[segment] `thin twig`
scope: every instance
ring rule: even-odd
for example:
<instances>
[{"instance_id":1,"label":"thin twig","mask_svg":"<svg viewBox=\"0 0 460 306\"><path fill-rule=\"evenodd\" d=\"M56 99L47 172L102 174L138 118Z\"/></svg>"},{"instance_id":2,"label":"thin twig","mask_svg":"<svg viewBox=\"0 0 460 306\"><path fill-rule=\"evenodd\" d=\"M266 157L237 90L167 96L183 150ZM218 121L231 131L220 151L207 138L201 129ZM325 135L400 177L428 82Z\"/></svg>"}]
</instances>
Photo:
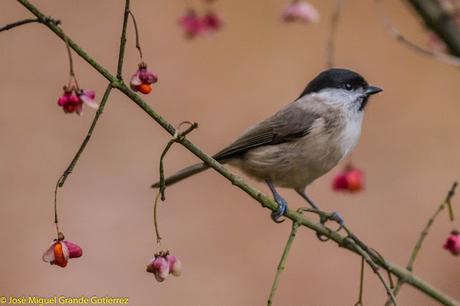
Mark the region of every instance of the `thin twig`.
<instances>
[{"instance_id":1,"label":"thin twig","mask_svg":"<svg viewBox=\"0 0 460 306\"><path fill-rule=\"evenodd\" d=\"M160 157L159 166L160 185L159 190L159 194L161 194L161 200L165 202L165 190L166 188L164 170L164 159L167 153L176 140L173 138L168 142L163 151Z\"/></svg>"},{"instance_id":2,"label":"thin twig","mask_svg":"<svg viewBox=\"0 0 460 306\"><path fill-rule=\"evenodd\" d=\"M458 186L458 182L454 182L451 188L446 197L445 201L447 208L448 206L449 218L452 223L454 220L454 215L452 206L451 201L453 197L455 194L456 187Z\"/></svg>"},{"instance_id":3,"label":"thin twig","mask_svg":"<svg viewBox=\"0 0 460 306\"><path fill-rule=\"evenodd\" d=\"M27 24L36 22L40 22L41 21L37 18L29 18L31 19L26 19L17 21L6 25L0 28L0 32L12 29L19 26Z\"/></svg>"},{"instance_id":4,"label":"thin twig","mask_svg":"<svg viewBox=\"0 0 460 306\"><path fill-rule=\"evenodd\" d=\"M392 302L394 306L397 306L396 298L394 294L393 290L386 282L384 278L381 273L377 270L374 270L374 271L377 275L381 282L385 288L389 297L390 301Z\"/></svg>"},{"instance_id":5,"label":"thin twig","mask_svg":"<svg viewBox=\"0 0 460 306\"><path fill-rule=\"evenodd\" d=\"M387 274L389 281L390 287L392 288L394 293L395 293L394 290L395 287L393 279L391 274L388 270L387 272Z\"/></svg>"},{"instance_id":6,"label":"thin twig","mask_svg":"<svg viewBox=\"0 0 460 306\"><path fill-rule=\"evenodd\" d=\"M164 175L164 159L167 153L171 147L174 143L184 139L184 137L198 127L198 125L196 122L184 121L179 124L173 137L167 144L164 149L161 155L160 160L159 172L160 174L160 187L155 199L154 206L154 220L155 232L157 240L158 245L161 241L161 237L159 233L159 228L157 218L157 208L160 196L161 194L161 200L165 202L165 191L166 187ZM185 125L185 123L189 125L187 129L181 132L180 130L181 126Z\"/></svg>"},{"instance_id":7,"label":"thin twig","mask_svg":"<svg viewBox=\"0 0 460 306\"><path fill-rule=\"evenodd\" d=\"M59 183L62 177L60 177L56 183L54 193L54 221L56 229L57 235L58 237L60 232L58 224L58 220L57 203L57 198Z\"/></svg>"},{"instance_id":8,"label":"thin twig","mask_svg":"<svg viewBox=\"0 0 460 306\"><path fill-rule=\"evenodd\" d=\"M154 203L154 226L157 243L158 244L160 244L162 239L160 235L159 230L157 214L157 208L161 192L159 191L158 190Z\"/></svg>"},{"instance_id":9,"label":"thin twig","mask_svg":"<svg viewBox=\"0 0 460 306\"><path fill-rule=\"evenodd\" d=\"M361 255L369 266L370 266L373 271L377 276L381 282L385 289L389 298L395 306L397 306L396 298L395 297L392 290L383 277L379 270L379 266L375 263L370 254L363 250L359 245L353 243L353 247L357 253ZM346 237L343 241L342 247L343 246L347 246L350 242L351 241L355 242L352 238L348 237Z\"/></svg>"},{"instance_id":10,"label":"thin twig","mask_svg":"<svg viewBox=\"0 0 460 306\"><path fill-rule=\"evenodd\" d=\"M129 13L133 21L135 31L136 45L137 50L138 50L141 61L142 61L143 57L142 51L140 46L139 37L139 32L136 20L134 15L130 9L129 12Z\"/></svg>"},{"instance_id":11,"label":"thin twig","mask_svg":"<svg viewBox=\"0 0 460 306\"><path fill-rule=\"evenodd\" d=\"M124 57L126 42L126 35L128 19L128 15L130 12L130 0L125 0L125 4L122 29L120 37L119 53L118 57L117 74L117 79L122 79L122 72Z\"/></svg>"},{"instance_id":12,"label":"thin twig","mask_svg":"<svg viewBox=\"0 0 460 306\"><path fill-rule=\"evenodd\" d=\"M364 263L365 261L363 257L361 257L361 261L360 278L360 283L358 299L354 306L362 306L363 304L363 294L364 276Z\"/></svg>"},{"instance_id":13,"label":"thin twig","mask_svg":"<svg viewBox=\"0 0 460 306\"><path fill-rule=\"evenodd\" d=\"M103 112L111 91L113 87L111 83L109 83L105 91L91 125L84 140L83 141L74 157L64 172L59 181L59 187L63 187L66 180L69 175L73 170L90 139L98 121ZM126 42L126 27L128 16L126 12L129 11L130 0L125 0L125 13L123 21L123 25L121 33L119 53L118 57L117 74L117 78L120 79L124 60L124 53ZM69 49L69 40L67 38L63 40L66 41L66 45ZM69 50L69 59L71 62L72 59L71 55ZM72 63L70 67L73 67Z\"/></svg>"},{"instance_id":14,"label":"thin twig","mask_svg":"<svg viewBox=\"0 0 460 306\"><path fill-rule=\"evenodd\" d=\"M68 54L69 64L69 73L71 77L75 78L74 68L73 64L73 60L70 47L67 39L63 40L65 41L66 49ZM77 90L78 88L78 83L77 85Z\"/></svg>"},{"instance_id":15,"label":"thin twig","mask_svg":"<svg viewBox=\"0 0 460 306\"><path fill-rule=\"evenodd\" d=\"M59 237L58 217L57 208L57 197L58 189L63 187L67 178L73 170L79 159L81 155L85 149L90 139L98 121L100 116L102 115L104 109L110 95L110 93L113 87L110 82L107 87L101 100L100 104L85 138L79 148L72 160L66 169L57 181L54 193L54 220L56 227L57 232ZM75 77L73 69L73 64L69 42L68 36L65 36L63 40L65 41L68 53L70 66L70 73L74 80L78 89L78 84ZM123 52L126 39L121 39L120 51L118 64L118 68L120 71L123 64ZM126 27L123 27L121 36L124 37L126 34ZM126 0L127 9L129 9L129 0ZM59 24L53 21L54 20L49 19L52 22L57 26Z\"/></svg>"},{"instance_id":16,"label":"thin twig","mask_svg":"<svg viewBox=\"0 0 460 306\"><path fill-rule=\"evenodd\" d=\"M344 0L336 0L335 3L335 7L331 17L330 24L330 30L328 38L328 40L326 48L326 68L330 68L334 67L335 63L335 51L336 37L342 6L342 1Z\"/></svg>"},{"instance_id":17,"label":"thin twig","mask_svg":"<svg viewBox=\"0 0 460 306\"><path fill-rule=\"evenodd\" d=\"M412 251L410 258L406 267L407 271L413 271L413 266L417 257L418 253L419 253L432 225L437 217L444 208L450 204L452 198L455 194L455 191L459 183L455 182L452 185L445 198L438 208L428 221L421 233ZM394 289L394 294L397 295L405 281L400 278L397 283ZM389 305L389 301L384 305Z\"/></svg>"},{"instance_id":18,"label":"thin twig","mask_svg":"<svg viewBox=\"0 0 460 306\"><path fill-rule=\"evenodd\" d=\"M185 121L180 123L173 137L168 143L162 153L160 159L159 171L160 181L160 186L159 190L161 195L161 200L165 202L165 192L166 186L164 172L164 159L167 153L171 147L174 143L179 141L179 139L183 139L185 136L198 127L198 124L195 122ZM185 131L181 132L180 131L181 126L185 124L188 124L189 126Z\"/></svg>"},{"instance_id":19,"label":"thin twig","mask_svg":"<svg viewBox=\"0 0 460 306\"><path fill-rule=\"evenodd\" d=\"M346 246L352 240L354 244L354 251L361 255L362 257L371 268L378 277L383 285L386 291L389 298L393 303L396 306L396 301L391 288L386 282L381 274L378 270L379 266L380 266L387 270L388 269L388 265L384 258L377 252L370 248L365 244L346 226L340 223L334 218L334 214L329 214L322 211L315 209L306 208L301 208L296 211L301 212L307 211L314 213L320 216L320 219L332 220L339 223L340 227L336 232L340 231L342 229L346 231L347 235L343 241L342 246ZM317 236L325 236L329 237L330 236L321 234ZM329 232L333 232L331 229L327 228ZM324 240L319 239L322 241L326 241L330 239Z\"/></svg>"},{"instance_id":20,"label":"thin twig","mask_svg":"<svg viewBox=\"0 0 460 306\"><path fill-rule=\"evenodd\" d=\"M385 27L388 31L395 39L411 49L419 53L445 63L456 66L460 66L460 57L436 51L432 51L422 47L413 42L408 39L395 27L386 13L383 0L375 0L377 5L377 9Z\"/></svg>"},{"instance_id":21,"label":"thin twig","mask_svg":"<svg viewBox=\"0 0 460 306\"><path fill-rule=\"evenodd\" d=\"M284 271L287 259L293 242L296 236L297 231L299 226L299 224L295 222L293 222L291 231L279 263L277 269L270 293L267 303L268 306L272 305L273 299L279 284L281 273Z\"/></svg>"},{"instance_id":22,"label":"thin twig","mask_svg":"<svg viewBox=\"0 0 460 306\"><path fill-rule=\"evenodd\" d=\"M439 213L442 211L451 200L455 193L455 190L458 185L458 182L454 182L446 197L444 201L433 215L428 221L425 227L421 233L420 236L415 245L408 263L406 268L410 271L412 271L415 260L420 250L425 239L428 234L430 229Z\"/></svg>"},{"instance_id":23,"label":"thin twig","mask_svg":"<svg viewBox=\"0 0 460 306\"><path fill-rule=\"evenodd\" d=\"M69 45L77 54L108 80L112 83L113 87L119 90L137 105L149 116L171 135L175 133L175 128L160 115L149 106L141 97L131 90L125 83L118 79L96 61L77 44L69 38ZM274 211L278 210L278 205L276 202L248 184L243 180L229 171L221 164L205 153L198 147L186 138L177 141L181 144L201 160L223 176L233 184L245 192L264 207ZM453 306L458 306L460 303L413 274L409 271L399 266L388 261L383 265L380 259L374 258L379 266L395 275L396 277L405 279L406 283L410 285L444 305ZM321 224L304 217L301 213L288 209L285 214L285 217L320 234L328 237L337 244L344 247L352 252L361 255L357 250L358 246L356 242L334 231L332 231ZM47 17L27 0L16 0L20 3L29 11L40 19L44 20ZM59 37L64 40L66 36L61 29L51 22L44 21L43 24ZM349 240L346 246L344 246L344 240Z\"/></svg>"},{"instance_id":24,"label":"thin twig","mask_svg":"<svg viewBox=\"0 0 460 306\"><path fill-rule=\"evenodd\" d=\"M110 83L106 89L102 98L100 104L85 138L79 148L72 160L60 178L58 187L63 187L64 184L67 178L72 172L79 159L81 155L85 149L88 143L91 138L92 134L101 115L108 100L112 87Z\"/></svg>"},{"instance_id":25,"label":"thin twig","mask_svg":"<svg viewBox=\"0 0 460 306\"><path fill-rule=\"evenodd\" d=\"M373 249L369 247L356 236L348 227L344 225L343 228L346 232L348 236L351 239L361 248L368 254L372 257L373 261L377 263L380 266L386 269L390 268L389 267L388 264L382 255Z\"/></svg>"}]
</instances>

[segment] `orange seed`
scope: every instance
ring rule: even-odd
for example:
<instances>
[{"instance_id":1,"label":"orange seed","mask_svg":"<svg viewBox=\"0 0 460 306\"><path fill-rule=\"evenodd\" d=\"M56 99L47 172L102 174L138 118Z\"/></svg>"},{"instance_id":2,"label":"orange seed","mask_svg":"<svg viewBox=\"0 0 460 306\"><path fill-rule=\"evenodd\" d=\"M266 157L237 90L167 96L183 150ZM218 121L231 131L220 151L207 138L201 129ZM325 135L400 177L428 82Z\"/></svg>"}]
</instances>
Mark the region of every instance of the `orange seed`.
<instances>
[{"instance_id":1,"label":"orange seed","mask_svg":"<svg viewBox=\"0 0 460 306\"><path fill-rule=\"evenodd\" d=\"M59 242L57 242L54 246L54 256L55 258L53 263L61 267L65 267L67 264L67 260L66 260L63 252L61 243Z\"/></svg>"},{"instance_id":2,"label":"orange seed","mask_svg":"<svg viewBox=\"0 0 460 306\"><path fill-rule=\"evenodd\" d=\"M144 94L149 94L152 90L152 85L150 84L143 83L137 87L138 91Z\"/></svg>"}]
</instances>

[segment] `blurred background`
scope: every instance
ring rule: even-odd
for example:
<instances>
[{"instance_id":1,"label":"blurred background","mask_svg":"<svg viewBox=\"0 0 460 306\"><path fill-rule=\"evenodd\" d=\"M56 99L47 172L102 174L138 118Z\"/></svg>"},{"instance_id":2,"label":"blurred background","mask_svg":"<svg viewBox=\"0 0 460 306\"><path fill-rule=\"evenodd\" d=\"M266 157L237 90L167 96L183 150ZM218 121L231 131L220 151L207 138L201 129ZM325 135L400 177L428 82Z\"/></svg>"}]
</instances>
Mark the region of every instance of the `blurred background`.
<instances>
[{"instance_id":1,"label":"blurred background","mask_svg":"<svg viewBox=\"0 0 460 306\"><path fill-rule=\"evenodd\" d=\"M55 236L52 210L54 186L81 143L93 118L94 110L85 108L83 117L64 113L55 103L68 79L68 63L65 44L40 24L30 24L0 34L0 51L0 295L127 296L131 305L262 305L266 303L278 262L290 230L289 221L279 225L270 220L268 211L212 170L167 189L167 200L159 209L163 245L183 261L183 276L157 283L144 267L156 250L152 215L155 192L148 186L158 178L159 157L170 136L128 99L117 91L113 92L89 145L58 196L61 228L68 239L83 247L84 257L70 261L65 269L43 263L40 256ZM372 1L356 0L345 2L337 35L336 65L359 71L370 83L383 87L384 93L373 98L367 110L361 139L353 155L353 162L366 173L366 191L352 195L331 191L331 181L343 164L315 182L308 191L325 211L338 211L357 235L391 261L405 265L422 228L444 198L453 181L458 179L460 171L459 111L460 77L458 69L417 54L398 43L385 30ZM334 1L311 0L322 16L318 24L284 24L279 17L288 1L216 1L215 8L225 19L225 26L216 36L185 40L177 22L186 10L186 1L139 1L132 1L132 10L137 17L145 61L160 78L152 93L144 98L151 106L173 124L186 120L196 121L201 126L188 137L210 155L230 142L250 125L265 118L298 96L307 82L325 67L325 48ZM275 299L275 305L353 305L358 295L360 258L330 243L320 243L312 231L301 229L294 244ZM99 62L114 73L116 66L124 0L36 1L32 3L46 14L61 20L65 32ZM441 248L451 229L460 228L458 218L453 225L444 211L432 229L415 265L415 273L451 296L460 299L460 260ZM406 35L422 45L427 43L428 35L413 11L401 1L388 0L388 14ZM108 82L74 54L75 69L81 88L95 89L99 100ZM368 305L382 305L387 295L375 275L366 269L363 301ZM198 160L180 145L175 145L166 158L166 173L171 173ZM32 16L14 0L3 0L0 5L0 25ZM135 46L133 25L129 22L126 56L123 73L126 80L136 71L139 60ZM437 305L433 301L406 285L398 297L400 305ZM292 190L280 189L292 208L306 205ZM188 2L199 10L205 9L202 1ZM268 195L268 189L262 184L250 182ZM458 216L460 199L456 196L453 201Z\"/></svg>"}]
</instances>

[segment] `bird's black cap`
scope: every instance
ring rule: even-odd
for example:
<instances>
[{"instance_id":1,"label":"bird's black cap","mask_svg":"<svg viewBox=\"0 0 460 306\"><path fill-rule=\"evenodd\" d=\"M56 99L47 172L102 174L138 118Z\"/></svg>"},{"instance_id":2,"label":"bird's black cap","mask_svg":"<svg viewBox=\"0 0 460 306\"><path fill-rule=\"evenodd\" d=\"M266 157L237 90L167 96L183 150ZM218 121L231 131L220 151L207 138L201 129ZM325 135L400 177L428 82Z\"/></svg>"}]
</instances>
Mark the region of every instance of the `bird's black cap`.
<instances>
[{"instance_id":1,"label":"bird's black cap","mask_svg":"<svg viewBox=\"0 0 460 306\"><path fill-rule=\"evenodd\" d=\"M361 87L366 89L369 86L366 80L359 74L350 70L346 69L335 68L331 68L322 72L316 77L311 81L309 82L299 97L300 98L306 95L311 93L318 92L323 89L328 88L334 88L355 89Z\"/></svg>"}]
</instances>

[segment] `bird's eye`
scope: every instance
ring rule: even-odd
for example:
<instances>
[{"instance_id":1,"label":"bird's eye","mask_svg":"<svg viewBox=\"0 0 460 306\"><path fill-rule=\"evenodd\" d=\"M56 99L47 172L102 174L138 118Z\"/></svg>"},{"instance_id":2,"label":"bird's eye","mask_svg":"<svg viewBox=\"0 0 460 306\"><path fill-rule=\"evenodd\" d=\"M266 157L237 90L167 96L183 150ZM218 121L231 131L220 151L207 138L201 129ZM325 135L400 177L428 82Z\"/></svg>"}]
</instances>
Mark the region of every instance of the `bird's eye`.
<instances>
[{"instance_id":1,"label":"bird's eye","mask_svg":"<svg viewBox=\"0 0 460 306\"><path fill-rule=\"evenodd\" d=\"M350 83L346 83L345 85L345 89L350 91L351 89L352 91L352 85Z\"/></svg>"}]
</instances>

